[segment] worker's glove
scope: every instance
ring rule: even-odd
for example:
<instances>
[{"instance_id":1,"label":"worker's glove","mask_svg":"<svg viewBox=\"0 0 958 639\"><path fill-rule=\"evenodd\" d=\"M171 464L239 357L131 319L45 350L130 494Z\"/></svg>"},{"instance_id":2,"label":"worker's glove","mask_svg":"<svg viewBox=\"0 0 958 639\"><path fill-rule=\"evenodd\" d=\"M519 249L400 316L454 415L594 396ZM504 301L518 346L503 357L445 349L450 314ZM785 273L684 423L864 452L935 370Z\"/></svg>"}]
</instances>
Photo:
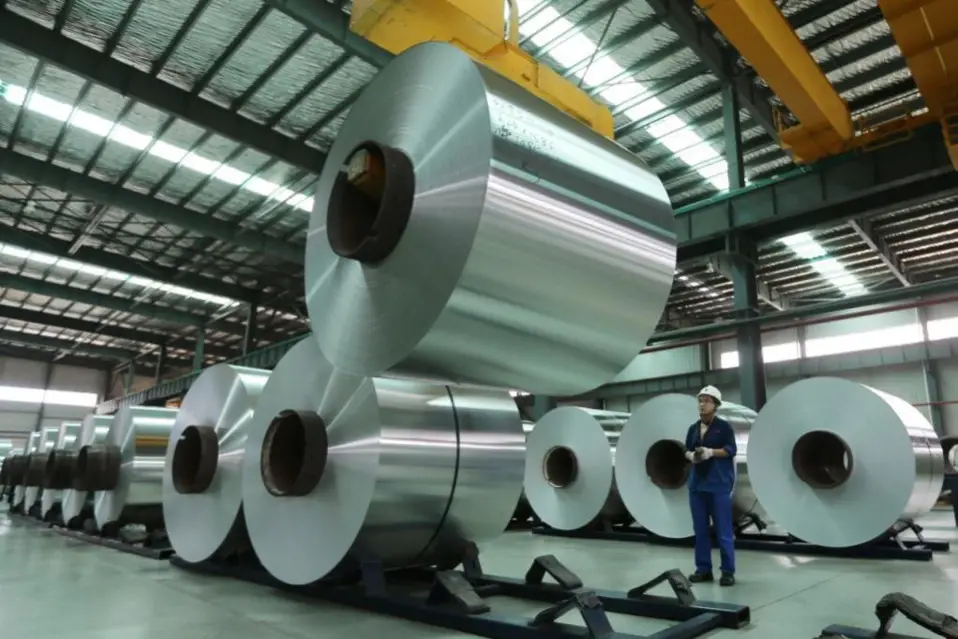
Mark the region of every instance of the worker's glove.
<instances>
[{"instance_id":1,"label":"worker's glove","mask_svg":"<svg viewBox=\"0 0 958 639\"><path fill-rule=\"evenodd\" d=\"M703 447L696 450L696 454L700 460L710 460L713 456L713 449Z\"/></svg>"},{"instance_id":2,"label":"worker's glove","mask_svg":"<svg viewBox=\"0 0 958 639\"><path fill-rule=\"evenodd\" d=\"M685 457L688 461L692 463L696 463L698 460L696 457L696 453L693 451L686 451L685 453Z\"/></svg>"}]
</instances>

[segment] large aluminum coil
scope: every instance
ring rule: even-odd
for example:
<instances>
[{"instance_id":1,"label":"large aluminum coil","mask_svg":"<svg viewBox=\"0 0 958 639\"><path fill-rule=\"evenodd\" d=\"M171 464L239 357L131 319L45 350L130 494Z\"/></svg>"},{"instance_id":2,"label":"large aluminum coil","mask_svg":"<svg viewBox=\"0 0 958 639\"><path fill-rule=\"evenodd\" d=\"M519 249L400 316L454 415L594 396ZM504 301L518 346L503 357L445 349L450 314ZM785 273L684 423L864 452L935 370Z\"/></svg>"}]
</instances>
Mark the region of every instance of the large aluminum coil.
<instances>
[{"instance_id":1,"label":"large aluminum coil","mask_svg":"<svg viewBox=\"0 0 958 639\"><path fill-rule=\"evenodd\" d=\"M29 511L36 505L39 509L43 486L47 461L50 451L55 447L59 431L59 426L54 427L46 427L42 429L40 439L36 451L30 454L25 480L24 507L25 512Z\"/></svg>"},{"instance_id":2,"label":"large aluminum coil","mask_svg":"<svg viewBox=\"0 0 958 639\"><path fill-rule=\"evenodd\" d=\"M61 503L61 515L64 523L69 524L83 515L85 509L92 506L90 499L90 492L84 485L82 476L78 477L76 459L74 459L74 473L72 486L64 491ZM97 445L102 443L105 438L114 419L114 415L102 415L88 414L82 422L79 434L73 445L73 451L78 454L84 446Z\"/></svg>"},{"instance_id":3,"label":"large aluminum coil","mask_svg":"<svg viewBox=\"0 0 958 639\"><path fill-rule=\"evenodd\" d=\"M96 493L94 497L94 517L99 530L113 524L140 523L149 526L160 526L162 522L162 481L166 450L177 413L176 409L139 406L125 406L120 408L102 443L81 448L77 459L78 470Z\"/></svg>"},{"instance_id":4,"label":"large aluminum coil","mask_svg":"<svg viewBox=\"0 0 958 639\"><path fill-rule=\"evenodd\" d=\"M76 458L76 452L74 446L83 422L66 421L62 423L58 432L55 447L48 453L44 472L43 491L41 498L41 515L44 519L53 514L54 507L61 503L64 491L72 485Z\"/></svg>"},{"instance_id":5,"label":"large aluminum coil","mask_svg":"<svg viewBox=\"0 0 958 639\"><path fill-rule=\"evenodd\" d=\"M220 552L235 549L246 535L241 511L244 456L248 429L256 406L270 374L267 370L221 364L206 369L194 382L182 402L170 438L170 444L166 452L162 483L163 516L167 533L177 555L188 562L202 562Z\"/></svg>"},{"instance_id":6,"label":"large aluminum coil","mask_svg":"<svg viewBox=\"0 0 958 639\"><path fill-rule=\"evenodd\" d=\"M698 403L695 397L682 394L664 394L647 401L634 411L622 430L617 451L615 475L623 502L638 524L660 537L680 539L692 536L693 531L687 484L690 466L685 457L685 441L689 428L698 420ZM757 416L752 409L730 402L722 402L716 415L727 420L735 432L737 451L735 462L736 475L733 496L734 516L738 525L744 526L758 519L767 522L767 515L756 498L746 460L751 427Z\"/></svg>"},{"instance_id":7,"label":"large aluminum coil","mask_svg":"<svg viewBox=\"0 0 958 639\"><path fill-rule=\"evenodd\" d=\"M748 452L748 467L759 499L777 523L793 535L808 542L827 547L849 547L883 536L899 520L910 521L928 512L939 498L944 476L944 454L933 428L920 412L904 400L853 381L822 377L797 381L774 395L762 410L752 429Z\"/></svg>"},{"instance_id":8,"label":"large aluminum coil","mask_svg":"<svg viewBox=\"0 0 958 639\"><path fill-rule=\"evenodd\" d=\"M641 351L658 322L672 285L676 254L675 221L668 197L659 179L632 154L446 43L425 43L403 52L378 74L353 105L330 150L317 187L306 252L306 297L313 333L327 358L338 368L360 375L391 373L513 388L546 395L575 395L614 379Z\"/></svg>"},{"instance_id":9,"label":"large aluminum coil","mask_svg":"<svg viewBox=\"0 0 958 639\"><path fill-rule=\"evenodd\" d=\"M278 579L289 584L310 584L338 570L352 570L360 557L377 558L387 568L443 562L460 556L464 542L480 543L496 538L507 526L521 490L524 445L518 408L507 392L476 387L449 386L413 380L358 377L336 369L325 360L314 340L304 340L287 352L271 375L251 421L245 454L243 508L252 545L263 565Z\"/></svg>"},{"instance_id":10,"label":"large aluminum coil","mask_svg":"<svg viewBox=\"0 0 958 639\"><path fill-rule=\"evenodd\" d=\"M940 442L946 462L946 472L958 472L958 437L954 436L948 436L941 438Z\"/></svg>"},{"instance_id":11,"label":"large aluminum coil","mask_svg":"<svg viewBox=\"0 0 958 639\"><path fill-rule=\"evenodd\" d=\"M612 442L618 440L620 430L628 417L628 413L613 413L570 406L565 406L551 410L539 420L527 440L524 480L525 494L532 508L543 523L560 530L572 530L584 527L600 516L613 521L620 520L627 514L618 493L613 474L615 451Z\"/></svg>"}]
</instances>

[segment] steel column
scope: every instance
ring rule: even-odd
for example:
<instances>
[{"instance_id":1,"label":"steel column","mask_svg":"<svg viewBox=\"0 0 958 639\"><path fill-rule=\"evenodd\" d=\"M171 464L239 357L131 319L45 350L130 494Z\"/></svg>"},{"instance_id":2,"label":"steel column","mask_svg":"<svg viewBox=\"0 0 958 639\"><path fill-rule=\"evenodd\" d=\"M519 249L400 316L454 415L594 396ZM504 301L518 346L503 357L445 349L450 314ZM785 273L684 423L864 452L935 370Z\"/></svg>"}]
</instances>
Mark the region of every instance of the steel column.
<instances>
[{"instance_id":1,"label":"steel column","mask_svg":"<svg viewBox=\"0 0 958 639\"><path fill-rule=\"evenodd\" d=\"M129 362L129 366L125 381L124 388L124 394L130 394L133 390L135 379L136 367L135 360L131 359Z\"/></svg>"},{"instance_id":2,"label":"steel column","mask_svg":"<svg viewBox=\"0 0 958 639\"><path fill-rule=\"evenodd\" d=\"M254 302L249 304L247 311L247 315L245 323L245 332L242 347L242 354L247 355L251 350L255 350L257 336L258 316L259 306Z\"/></svg>"},{"instance_id":3,"label":"steel column","mask_svg":"<svg viewBox=\"0 0 958 639\"><path fill-rule=\"evenodd\" d=\"M201 326L196 335L195 347L192 367L194 371L198 371L203 367L204 357L205 335L205 327Z\"/></svg>"},{"instance_id":4,"label":"steel column","mask_svg":"<svg viewBox=\"0 0 958 639\"><path fill-rule=\"evenodd\" d=\"M926 356L922 363L922 374L928 402L930 420L938 436L943 437L947 435L942 407L943 395L939 376L937 363L933 357L927 330L928 313L926 308L920 307L915 309L917 319L921 327L924 347Z\"/></svg>"},{"instance_id":5,"label":"steel column","mask_svg":"<svg viewBox=\"0 0 958 639\"><path fill-rule=\"evenodd\" d=\"M725 152L729 185L729 189L739 189L745 186L745 178L740 108L740 99L732 83L727 82L722 84L723 116Z\"/></svg>"},{"instance_id":6,"label":"steel column","mask_svg":"<svg viewBox=\"0 0 958 639\"><path fill-rule=\"evenodd\" d=\"M162 379L163 372L166 363L167 349L166 344L160 344L155 369L154 384L158 384Z\"/></svg>"},{"instance_id":7,"label":"steel column","mask_svg":"<svg viewBox=\"0 0 958 639\"><path fill-rule=\"evenodd\" d=\"M766 386L760 325L753 323L740 326L736 331L736 340L739 359L738 369L740 386L741 403L755 410L760 410L766 402ZM730 236L730 243L734 308L737 319L746 320L758 317L759 311L756 265L758 257L754 244L739 236Z\"/></svg>"}]
</instances>

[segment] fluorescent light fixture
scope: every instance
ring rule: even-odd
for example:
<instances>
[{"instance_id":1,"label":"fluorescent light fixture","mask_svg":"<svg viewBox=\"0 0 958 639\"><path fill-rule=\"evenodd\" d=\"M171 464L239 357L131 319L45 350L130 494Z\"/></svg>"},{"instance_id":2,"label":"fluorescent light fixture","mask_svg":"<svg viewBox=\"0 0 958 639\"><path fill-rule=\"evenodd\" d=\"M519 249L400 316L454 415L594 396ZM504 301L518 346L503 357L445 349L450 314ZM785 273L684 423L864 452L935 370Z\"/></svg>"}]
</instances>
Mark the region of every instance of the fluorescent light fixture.
<instances>
[{"instance_id":1,"label":"fluorescent light fixture","mask_svg":"<svg viewBox=\"0 0 958 639\"><path fill-rule=\"evenodd\" d=\"M11 386L0 386L0 401L15 403L25 403L85 407L91 407L96 405L98 397L95 393L53 390L46 390L35 388Z\"/></svg>"},{"instance_id":2,"label":"fluorescent light fixture","mask_svg":"<svg viewBox=\"0 0 958 639\"><path fill-rule=\"evenodd\" d=\"M230 166L156 139L149 135L116 123L93 113L36 92L29 93L26 87L3 82L0 78L0 98L8 103L89 133L139 151L145 151L151 156L193 171L269 199L284 202L293 208L309 214L313 207L313 198Z\"/></svg>"},{"instance_id":3,"label":"fluorescent light fixture","mask_svg":"<svg viewBox=\"0 0 958 639\"><path fill-rule=\"evenodd\" d=\"M857 296L867 293L867 289L857 277L846 269L837 258L830 256L823 246L808 232L803 232L782 238L779 241L786 246L798 257L808 261L812 267L847 297Z\"/></svg>"},{"instance_id":4,"label":"fluorescent light fixture","mask_svg":"<svg viewBox=\"0 0 958 639\"><path fill-rule=\"evenodd\" d=\"M576 68L575 76L586 87L600 87L599 94L614 107L636 102L622 113L634 122L665 109L666 105L652 94L643 84L633 79L602 86L606 82L624 73L625 69L609 56L600 57L584 65L580 64L594 54L598 45L552 6L546 6L520 25L520 34L530 38L536 46L542 47L556 40L556 45L550 47L548 54L565 68ZM668 115L646 128L647 132L720 191L728 190L727 163L721 155L706 142L677 115ZM539 5L538 0L518 0L520 17Z\"/></svg>"},{"instance_id":5,"label":"fluorescent light fixture","mask_svg":"<svg viewBox=\"0 0 958 639\"><path fill-rule=\"evenodd\" d=\"M224 307L237 306L239 302L230 298L201 292L177 285L161 282L140 276L136 276L87 264L67 258L62 258L41 252L24 249L10 244L0 243L0 255L24 260L55 269L63 270L71 273L78 273L116 282L141 287L145 292L154 289L165 293L202 301Z\"/></svg>"}]
</instances>

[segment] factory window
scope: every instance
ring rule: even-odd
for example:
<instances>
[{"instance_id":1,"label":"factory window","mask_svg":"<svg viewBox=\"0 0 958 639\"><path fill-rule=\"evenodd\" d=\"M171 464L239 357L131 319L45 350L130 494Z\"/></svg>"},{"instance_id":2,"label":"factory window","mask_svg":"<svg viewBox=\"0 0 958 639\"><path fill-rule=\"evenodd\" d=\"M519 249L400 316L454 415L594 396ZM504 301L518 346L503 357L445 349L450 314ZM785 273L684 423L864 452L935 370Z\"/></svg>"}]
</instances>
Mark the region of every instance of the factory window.
<instances>
[{"instance_id":1,"label":"factory window","mask_svg":"<svg viewBox=\"0 0 958 639\"><path fill-rule=\"evenodd\" d=\"M765 363L793 360L799 358L799 350L798 343L794 341L776 345L764 346L762 350L763 358ZM720 368L734 368L739 366L739 355L737 351L729 351L721 354L720 359Z\"/></svg>"},{"instance_id":2,"label":"factory window","mask_svg":"<svg viewBox=\"0 0 958 639\"><path fill-rule=\"evenodd\" d=\"M863 351L922 342L923 336L921 324L915 323L900 326L847 334L805 340L805 347L806 357L818 357L837 354Z\"/></svg>"},{"instance_id":3,"label":"factory window","mask_svg":"<svg viewBox=\"0 0 958 639\"><path fill-rule=\"evenodd\" d=\"M931 341L936 340L949 339L958 337L958 317L948 318L927 321L926 325L927 339Z\"/></svg>"},{"instance_id":4,"label":"factory window","mask_svg":"<svg viewBox=\"0 0 958 639\"><path fill-rule=\"evenodd\" d=\"M43 389L11 386L0 386L0 401L23 403L47 404L54 405L86 407L92 407L96 405L98 398L95 393L53 390L44 391Z\"/></svg>"}]
</instances>

